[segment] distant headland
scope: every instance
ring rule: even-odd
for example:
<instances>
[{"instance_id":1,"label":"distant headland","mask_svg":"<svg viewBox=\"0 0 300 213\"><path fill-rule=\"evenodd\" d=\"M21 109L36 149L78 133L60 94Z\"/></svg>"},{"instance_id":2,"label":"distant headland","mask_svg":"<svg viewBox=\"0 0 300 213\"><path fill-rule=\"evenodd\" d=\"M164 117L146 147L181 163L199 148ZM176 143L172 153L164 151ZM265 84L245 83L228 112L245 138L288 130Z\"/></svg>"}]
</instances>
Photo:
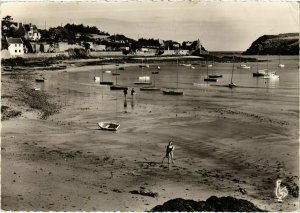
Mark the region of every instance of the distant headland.
<instances>
[{"instance_id":1,"label":"distant headland","mask_svg":"<svg viewBox=\"0 0 300 213\"><path fill-rule=\"evenodd\" d=\"M246 55L268 55L266 54L273 55L298 55L299 53L299 33L283 33L285 34L271 35L264 35L260 37L252 43L252 45L242 54Z\"/></svg>"}]
</instances>

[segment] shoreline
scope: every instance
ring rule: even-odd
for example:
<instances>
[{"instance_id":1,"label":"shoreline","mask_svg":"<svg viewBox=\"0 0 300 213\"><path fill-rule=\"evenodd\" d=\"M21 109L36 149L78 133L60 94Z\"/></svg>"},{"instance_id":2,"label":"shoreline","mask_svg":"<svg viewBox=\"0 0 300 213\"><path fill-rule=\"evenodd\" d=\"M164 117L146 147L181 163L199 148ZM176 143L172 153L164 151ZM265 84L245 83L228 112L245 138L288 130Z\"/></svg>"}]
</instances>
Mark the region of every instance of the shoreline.
<instances>
[{"instance_id":1,"label":"shoreline","mask_svg":"<svg viewBox=\"0 0 300 213\"><path fill-rule=\"evenodd\" d=\"M283 204L274 202L274 186L276 179L281 178L297 185L298 171L298 142L297 121L294 114L289 114L290 108L284 108L280 100L276 100L276 106L271 113L267 107L255 102L250 102L238 93L235 99L225 94L225 99L202 95L197 98L191 97L177 98L176 102L170 98L157 97L156 102L139 94L133 99L128 98L128 108L123 108L123 95L102 89L102 99L91 97L85 94L101 94L98 88L84 86L79 89L77 84L56 86L60 89L52 91L54 100L61 103L68 96L60 112L51 116L46 121L27 116L11 119L2 123L2 210L23 210L110 211L146 211L173 198L195 199L204 200L213 195L222 196L231 196L251 201L260 208L268 211L293 210L297 209L297 199L290 194ZM161 164L165 145L171 136L175 144L175 164L170 167ZM121 123L121 128L115 133L100 131L96 125L98 120L115 120ZM15 81L4 75L3 95L15 95L7 92L16 89L9 86ZM141 187L159 195L155 198L131 193ZM54 71L46 72L36 74L56 75ZM89 65L82 70L94 70ZM24 112L35 113L28 111L25 107ZM291 184L292 190L297 186Z\"/></svg>"}]
</instances>

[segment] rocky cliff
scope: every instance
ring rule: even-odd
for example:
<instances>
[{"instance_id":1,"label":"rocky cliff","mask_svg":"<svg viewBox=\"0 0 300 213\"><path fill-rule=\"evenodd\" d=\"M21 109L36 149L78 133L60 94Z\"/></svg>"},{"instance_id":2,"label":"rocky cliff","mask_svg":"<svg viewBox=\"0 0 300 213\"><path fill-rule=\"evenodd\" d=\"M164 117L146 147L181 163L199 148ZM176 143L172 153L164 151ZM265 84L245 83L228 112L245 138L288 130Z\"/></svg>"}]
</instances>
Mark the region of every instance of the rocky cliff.
<instances>
[{"instance_id":1,"label":"rocky cliff","mask_svg":"<svg viewBox=\"0 0 300 213\"><path fill-rule=\"evenodd\" d=\"M265 35L260 37L252 43L252 45L242 54L247 55L264 55L268 54L273 55L298 55L299 53L299 33L284 33L286 34L272 35Z\"/></svg>"}]
</instances>

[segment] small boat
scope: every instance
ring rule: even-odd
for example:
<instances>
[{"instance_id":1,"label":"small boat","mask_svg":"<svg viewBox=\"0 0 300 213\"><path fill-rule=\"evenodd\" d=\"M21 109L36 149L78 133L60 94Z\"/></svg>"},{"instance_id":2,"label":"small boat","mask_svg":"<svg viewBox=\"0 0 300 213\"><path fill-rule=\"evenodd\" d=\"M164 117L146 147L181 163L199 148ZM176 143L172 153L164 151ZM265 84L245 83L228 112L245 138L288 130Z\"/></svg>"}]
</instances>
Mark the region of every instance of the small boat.
<instances>
[{"instance_id":1,"label":"small boat","mask_svg":"<svg viewBox=\"0 0 300 213\"><path fill-rule=\"evenodd\" d=\"M253 77L259 77L264 76L268 73L266 73L266 69L262 69L264 70L258 70L258 71L253 73Z\"/></svg>"},{"instance_id":2,"label":"small boat","mask_svg":"<svg viewBox=\"0 0 300 213\"><path fill-rule=\"evenodd\" d=\"M109 81L102 81L101 80L100 85L113 85L113 82Z\"/></svg>"},{"instance_id":3,"label":"small boat","mask_svg":"<svg viewBox=\"0 0 300 213\"><path fill-rule=\"evenodd\" d=\"M209 78L222 78L223 76L219 74L211 74L210 73Z\"/></svg>"},{"instance_id":4,"label":"small boat","mask_svg":"<svg viewBox=\"0 0 300 213\"><path fill-rule=\"evenodd\" d=\"M151 86L147 87L141 87L140 90L143 91L160 91L160 88L154 87L155 86Z\"/></svg>"},{"instance_id":5,"label":"small boat","mask_svg":"<svg viewBox=\"0 0 300 213\"><path fill-rule=\"evenodd\" d=\"M191 66L191 69L195 69L195 67L193 66Z\"/></svg>"},{"instance_id":6,"label":"small boat","mask_svg":"<svg viewBox=\"0 0 300 213\"><path fill-rule=\"evenodd\" d=\"M163 89L163 94L168 95L183 95L183 91L178 89L171 89L165 88L167 89Z\"/></svg>"},{"instance_id":7,"label":"small boat","mask_svg":"<svg viewBox=\"0 0 300 213\"><path fill-rule=\"evenodd\" d=\"M232 71L231 80L229 84L228 85L229 88L233 88L237 86L237 85L233 83L233 79L234 69L235 62L234 64L234 57L233 55L233 60Z\"/></svg>"},{"instance_id":8,"label":"small boat","mask_svg":"<svg viewBox=\"0 0 300 213\"><path fill-rule=\"evenodd\" d=\"M250 69L251 67L244 64L242 64L236 68L240 69Z\"/></svg>"},{"instance_id":9,"label":"small boat","mask_svg":"<svg viewBox=\"0 0 300 213\"><path fill-rule=\"evenodd\" d=\"M42 89L35 87L31 89L35 91L40 91Z\"/></svg>"},{"instance_id":10,"label":"small boat","mask_svg":"<svg viewBox=\"0 0 300 213\"><path fill-rule=\"evenodd\" d=\"M159 74L159 72L157 71L153 71L152 74Z\"/></svg>"},{"instance_id":11,"label":"small boat","mask_svg":"<svg viewBox=\"0 0 300 213\"><path fill-rule=\"evenodd\" d=\"M160 70L161 69L160 66L157 66L157 69Z\"/></svg>"},{"instance_id":12,"label":"small boat","mask_svg":"<svg viewBox=\"0 0 300 213\"><path fill-rule=\"evenodd\" d=\"M228 87L231 88L238 86L237 85L231 82L231 83L228 84Z\"/></svg>"},{"instance_id":13,"label":"small boat","mask_svg":"<svg viewBox=\"0 0 300 213\"><path fill-rule=\"evenodd\" d=\"M110 85L110 90L121 90L128 89L128 87L119 85L112 85L111 87Z\"/></svg>"},{"instance_id":14,"label":"small boat","mask_svg":"<svg viewBox=\"0 0 300 213\"><path fill-rule=\"evenodd\" d=\"M166 88L162 90L164 95L183 95L183 90L178 88L179 77L178 68L178 58L177 61L177 73L176 80L177 78L176 84L176 88L172 89L174 88Z\"/></svg>"},{"instance_id":15,"label":"small boat","mask_svg":"<svg viewBox=\"0 0 300 213\"><path fill-rule=\"evenodd\" d=\"M281 63L280 54L279 57L279 62L278 67L280 68L284 68L285 66L285 65Z\"/></svg>"},{"instance_id":16,"label":"small boat","mask_svg":"<svg viewBox=\"0 0 300 213\"><path fill-rule=\"evenodd\" d=\"M212 66L214 65L211 64L207 65L207 67L214 67Z\"/></svg>"},{"instance_id":17,"label":"small boat","mask_svg":"<svg viewBox=\"0 0 300 213\"><path fill-rule=\"evenodd\" d=\"M107 70L109 71L103 71L106 73L111 73L111 71Z\"/></svg>"},{"instance_id":18,"label":"small boat","mask_svg":"<svg viewBox=\"0 0 300 213\"><path fill-rule=\"evenodd\" d=\"M35 79L36 82L43 82L47 79L42 78L40 79Z\"/></svg>"},{"instance_id":19,"label":"small boat","mask_svg":"<svg viewBox=\"0 0 300 213\"><path fill-rule=\"evenodd\" d=\"M208 69L209 67L213 67L211 63L211 66L208 65L206 66L207 76L208 77L204 78L204 81L209 82L215 82L219 81L215 78L214 78L209 77L215 74L213 74L213 70L212 68L212 73L210 76L208 73ZM206 63L207 65L207 60Z\"/></svg>"},{"instance_id":20,"label":"small boat","mask_svg":"<svg viewBox=\"0 0 300 213\"><path fill-rule=\"evenodd\" d=\"M124 67L120 67L119 70L124 70Z\"/></svg>"},{"instance_id":21,"label":"small boat","mask_svg":"<svg viewBox=\"0 0 300 213\"><path fill-rule=\"evenodd\" d=\"M101 130L116 131L120 126L121 125L117 123L107 122L101 122L97 123Z\"/></svg>"},{"instance_id":22,"label":"small boat","mask_svg":"<svg viewBox=\"0 0 300 213\"><path fill-rule=\"evenodd\" d=\"M96 77L95 75L94 80L94 81L99 82L100 81L100 77Z\"/></svg>"},{"instance_id":23,"label":"small boat","mask_svg":"<svg viewBox=\"0 0 300 213\"><path fill-rule=\"evenodd\" d=\"M277 72L270 72L272 73L268 73L262 77L265 79L278 79L279 77L280 76L275 73Z\"/></svg>"},{"instance_id":24,"label":"small boat","mask_svg":"<svg viewBox=\"0 0 300 213\"><path fill-rule=\"evenodd\" d=\"M113 76L120 75L120 73L114 73L112 74Z\"/></svg>"},{"instance_id":25,"label":"small boat","mask_svg":"<svg viewBox=\"0 0 300 213\"><path fill-rule=\"evenodd\" d=\"M219 80L215 78L204 78L204 81L211 82L217 82Z\"/></svg>"}]
</instances>

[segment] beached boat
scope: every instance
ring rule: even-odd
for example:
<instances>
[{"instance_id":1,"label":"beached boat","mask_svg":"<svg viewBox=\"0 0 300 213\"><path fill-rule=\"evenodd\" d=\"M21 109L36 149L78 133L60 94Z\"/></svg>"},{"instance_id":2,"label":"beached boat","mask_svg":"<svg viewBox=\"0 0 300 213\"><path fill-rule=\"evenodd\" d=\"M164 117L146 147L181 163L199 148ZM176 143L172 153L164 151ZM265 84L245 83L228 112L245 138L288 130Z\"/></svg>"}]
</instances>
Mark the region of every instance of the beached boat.
<instances>
[{"instance_id":1,"label":"beached boat","mask_svg":"<svg viewBox=\"0 0 300 213\"><path fill-rule=\"evenodd\" d=\"M107 122L99 122L98 125L99 126L101 130L116 131L120 126L121 125L117 123Z\"/></svg>"},{"instance_id":2,"label":"beached boat","mask_svg":"<svg viewBox=\"0 0 300 213\"><path fill-rule=\"evenodd\" d=\"M94 80L96 82L100 82L100 77L96 77L95 75Z\"/></svg>"},{"instance_id":3,"label":"beached boat","mask_svg":"<svg viewBox=\"0 0 300 213\"><path fill-rule=\"evenodd\" d=\"M145 67L143 63L143 58L142 60L142 67L141 65L142 71L142 76L140 76L138 77L138 81L136 82L134 82L134 84L143 85L147 84L146 85L152 84L150 81L150 76L144 75L144 67Z\"/></svg>"},{"instance_id":4,"label":"beached boat","mask_svg":"<svg viewBox=\"0 0 300 213\"><path fill-rule=\"evenodd\" d=\"M128 89L128 87L126 86L116 85L112 85L111 87L110 85L110 90L121 90Z\"/></svg>"},{"instance_id":5,"label":"beached boat","mask_svg":"<svg viewBox=\"0 0 300 213\"><path fill-rule=\"evenodd\" d=\"M102 77L102 81L100 81L100 85L113 85L113 82L111 81L104 81L104 73L111 73L111 71L104 71L103 68L103 64L101 67L102 73L101 71Z\"/></svg>"},{"instance_id":6,"label":"beached boat","mask_svg":"<svg viewBox=\"0 0 300 213\"><path fill-rule=\"evenodd\" d=\"M156 85L156 75L160 73L158 71L154 71L152 72L153 78L153 86L149 86L143 87L140 88L141 91L159 91L160 89L161 88L157 88ZM151 83L152 85L152 82Z\"/></svg>"},{"instance_id":7,"label":"beached boat","mask_svg":"<svg viewBox=\"0 0 300 213\"><path fill-rule=\"evenodd\" d=\"M116 77L115 80L115 84L111 86L110 85L110 90L120 90L129 89L127 88L129 87L125 86L118 85L118 76L117 67L116 65L115 73L114 73Z\"/></svg>"},{"instance_id":8,"label":"beached boat","mask_svg":"<svg viewBox=\"0 0 300 213\"><path fill-rule=\"evenodd\" d=\"M209 79L214 78L212 79L217 78L221 78L224 76L219 74L214 74L214 66L211 66L212 70L212 73L208 75ZM213 54L213 59L212 64L214 64L214 56ZM208 81L212 81L214 80L210 80Z\"/></svg>"},{"instance_id":9,"label":"beached boat","mask_svg":"<svg viewBox=\"0 0 300 213\"><path fill-rule=\"evenodd\" d=\"M37 82L45 82L46 79L42 78L38 78L34 80Z\"/></svg>"},{"instance_id":10,"label":"beached boat","mask_svg":"<svg viewBox=\"0 0 300 213\"><path fill-rule=\"evenodd\" d=\"M208 73L208 69L209 65L206 66L207 76L205 79L204 77L204 81L209 82L215 82L219 81L215 78L211 78ZM207 64L207 60L206 63Z\"/></svg>"},{"instance_id":11,"label":"beached boat","mask_svg":"<svg viewBox=\"0 0 300 213\"><path fill-rule=\"evenodd\" d=\"M179 89L175 89L167 88L163 90L163 94L168 95L183 95L183 90Z\"/></svg>"},{"instance_id":12,"label":"beached boat","mask_svg":"<svg viewBox=\"0 0 300 213\"><path fill-rule=\"evenodd\" d=\"M176 81L177 86L176 89L170 88L166 88L162 90L164 95L183 95L183 90L178 88L178 76L179 78L178 71L178 58L177 60L177 83Z\"/></svg>"},{"instance_id":13,"label":"beached boat","mask_svg":"<svg viewBox=\"0 0 300 213\"><path fill-rule=\"evenodd\" d=\"M234 56L233 59L233 63L232 68L231 81L228 85L229 88L233 88L237 86L237 85L233 83L233 79L234 67Z\"/></svg>"}]
</instances>

